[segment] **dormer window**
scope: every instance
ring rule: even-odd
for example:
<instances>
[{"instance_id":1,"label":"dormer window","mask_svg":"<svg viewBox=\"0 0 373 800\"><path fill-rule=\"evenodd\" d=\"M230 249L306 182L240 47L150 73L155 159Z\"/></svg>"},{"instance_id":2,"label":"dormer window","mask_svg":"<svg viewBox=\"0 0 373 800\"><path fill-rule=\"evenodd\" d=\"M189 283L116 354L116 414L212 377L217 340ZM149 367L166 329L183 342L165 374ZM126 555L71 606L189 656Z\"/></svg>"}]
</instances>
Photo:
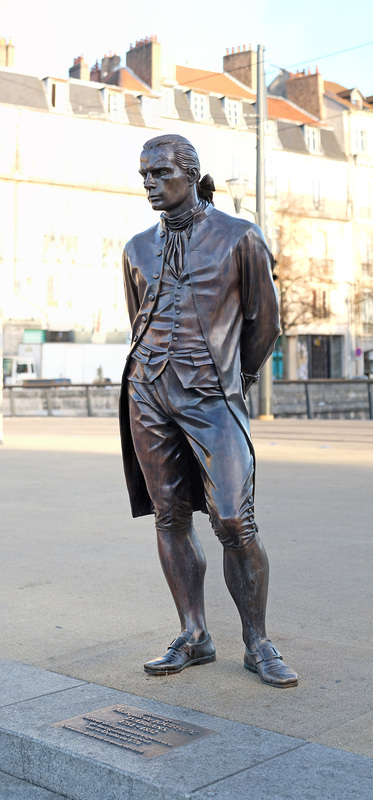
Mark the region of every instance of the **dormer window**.
<instances>
[{"instance_id":1,"label":"dormer window","mask_svg":"<svg viewBox=\"0 0 373 800\"><path fill-rule=\"evenodd\" d=\"M209 121L209 115L208 100L206 95L191 91L188 92L189 100L192 112L196 121Z\"/></svg>"},{"instance_id":2,"label":"dormer window","mask_svg":"<svg viewBox=\"0 0 373 800\"><path fill-rule=\"evenodd\" d=\"M139 97L141 104L141 111L146 125L150 127L160 127L160 106L158 98L151 97L144 95Z\"/></svg>"},{"instance_id":3,"label":"dormer window","mask_svg":"<svg viewBox=\"0 0 373 800\"><path fill-rule=\"evenodd\" d=\"M231 126L235 127L241 124L242 113L241 102L236 100L229 99L226 96L223 100L223 107L229 123Z\"/></svg>"},{"instance_id":4,"label":"dormer window","mask_svg":"<svg viewBox=\"0 0 373 800\"><path fill-rule=\"evenodd\" d=\"M174 88L165 86L167 87L162 87L161 104L161 110L162 116L167 117L173 117L177 116L175 107L174 96Z\"/></svg>"},{"instance_id":5,"label":"dormer window","mask_svg":"<svg viewBox=\"0 0 373 800\"><path fill-rule=\"evenodd\" d=\"M309 126L305 126L305 139L308 149L311 154L320 154L321 150L320 141L320 132L318 128L311 127Z\"/></svg>"},{"instance_id":6,"label":"dormer window","mask_svg":"<svg viewBox=\"0 0 373 800\"><path fill-rule=\"evenodd\" d=\"M351 102L356 108L361 109L363 108L363 98L359 90L357 89L352 89L350 95L350 100Z\"/></svg>"},{"instance_id":7,"label":"dormer window","mask_svg":"<svg viewBox=\"0 0 373 800\"><path fill-rule=\"evenodd\" d=\"M124 117L124 94L121 92L116 92L112 91L105 87L105 88L101 90L103 98L103 102L105 110L108 115L112 120L117 121L123 121Z\"/></svg>"},{"instance_id":8,"label":"dormer window","mask_svg":"<svg viewBox=\"0 0 373 800\"><path fill-rule=\"evenodd\" d=\"M46 90L50 109L62 113L66 113L69 109L68 90L68 86L66 82L52 79L47 77L44 81L44 85Z\"/></svg>"}]
</instances>

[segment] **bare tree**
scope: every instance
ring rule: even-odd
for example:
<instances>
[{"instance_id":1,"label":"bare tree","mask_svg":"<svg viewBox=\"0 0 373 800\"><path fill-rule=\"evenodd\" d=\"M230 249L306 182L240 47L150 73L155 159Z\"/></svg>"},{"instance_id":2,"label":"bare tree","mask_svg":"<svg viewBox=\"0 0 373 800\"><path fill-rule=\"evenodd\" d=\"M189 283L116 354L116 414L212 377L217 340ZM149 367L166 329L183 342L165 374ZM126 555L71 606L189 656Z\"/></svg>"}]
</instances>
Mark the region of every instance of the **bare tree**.
<instances>
[{"instance_id":1,"label":"bare tree","mask_svg":"<svg viewBox=\"0 0 373 800\"><path fill-rule=\"evenodd\" d=\"M278 290L282 332L282 341L284 365L284 377L288 376L289 369L288 356L288 337L292 330L301 325L310 325L317 320L326 320L331 317L330 300L330 288L333 283L332 276L333 262L326 257L322 258L316 258L310 255L310 235L302 224L302 217L299 213L295 214L294 204L290 203L282 207L277 214L277 220L276 235L273 243L276 262L274 276Z\"/></svg>"}]
</instances>

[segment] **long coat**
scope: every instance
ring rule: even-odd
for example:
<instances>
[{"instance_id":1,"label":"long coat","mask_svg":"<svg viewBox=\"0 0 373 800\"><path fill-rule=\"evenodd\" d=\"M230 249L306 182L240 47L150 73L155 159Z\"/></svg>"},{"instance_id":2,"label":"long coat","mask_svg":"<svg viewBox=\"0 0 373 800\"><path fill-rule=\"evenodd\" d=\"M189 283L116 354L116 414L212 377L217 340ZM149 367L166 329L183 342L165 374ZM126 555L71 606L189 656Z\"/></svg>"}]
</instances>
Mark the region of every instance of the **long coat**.
<instances>
[{"instance_id":1,"label":"long coat","mask_svg":"<svg viewBox=\"0 0 373 800\"><path fill-rule=\"evenodd\" d=\"M273 349L280 331L277 293L272 278L273 260L258 226L245 220L225 214L208 205L205 210L196 215L188 251L189 274L197 312L205 341L214 362L227 403L247 437L248 445L251 449L249 414L245 394L252 380L243 376L257 374ZM163 250L166 237L162 219L157 225L131 239L124 249L123 260L124 283L129 314L133 332L131 349L124 369L120 405L120 422L123 460L133 517L153 513L153 508L133 446L129 422L127 387L127 373L130 357L150 324L161 285L163 266ZM203 491L197 463L191 458L191 477L194 494L194 510L205 510Z\"/></svg>"}]
</instances>

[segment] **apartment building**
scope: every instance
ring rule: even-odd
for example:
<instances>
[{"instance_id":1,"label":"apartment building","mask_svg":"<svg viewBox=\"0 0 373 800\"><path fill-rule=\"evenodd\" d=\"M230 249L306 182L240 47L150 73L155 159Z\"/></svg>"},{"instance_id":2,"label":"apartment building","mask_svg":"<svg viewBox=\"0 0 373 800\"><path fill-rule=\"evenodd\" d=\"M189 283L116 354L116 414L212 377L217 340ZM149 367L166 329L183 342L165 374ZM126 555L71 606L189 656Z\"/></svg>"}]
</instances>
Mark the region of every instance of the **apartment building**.
<instances>
[{"instance_id":1,"label":"apartment building","mask_svg":"<svg viewBox=\"0 0 373 800\"><path fill-rule=\"evenodd\" d=\"M3 219L0 246L3 292L4 337L7 349L16 347L25 335L29 338L111 342L126 340L129 328L121 279L121 252L126 239L155 222L155 216L147 202L137 168L143 142L163 131L179 133L192 141L199 153L203 172L212 173L216 186L215 203L222 211L255 219L256 134L256 50L240 48L225 54L222 73L164 64L161 44L153 37L137 42L127 51L125 67L117 55L108 54L90 69L82 56L75 58L67 80L18 74L13 66L0 66L0 117L3 134L0 155L0 199ZM277 260L276 272L283 313L283 333L275 362L279 375L335 377L364 372L364 353L373 350L368 303L371 250L363 251L368 286L363 303L357 300L357 261L361 252L360 232L365 229L369 245L372 223L371 214L357 224L354 209L362 197L356 176L363 154L356 158L349 151L333 116L282 91L277 84L268 94L268 117L266 137L267 235ZM368 169L373 148L367 132L364 166ZM242 196L234 202L228 188L240 184Z\"/></svg>"}]
</instances>

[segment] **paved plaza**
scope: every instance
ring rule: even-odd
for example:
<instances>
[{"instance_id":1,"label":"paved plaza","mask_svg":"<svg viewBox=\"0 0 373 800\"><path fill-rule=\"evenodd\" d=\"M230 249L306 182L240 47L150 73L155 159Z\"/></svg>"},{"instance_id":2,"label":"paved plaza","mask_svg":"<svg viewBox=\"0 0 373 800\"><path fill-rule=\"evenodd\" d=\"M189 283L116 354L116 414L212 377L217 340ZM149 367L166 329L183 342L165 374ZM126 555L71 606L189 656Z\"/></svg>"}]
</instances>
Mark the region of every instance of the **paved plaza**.
<instances>
[{"instance_id":1,"label":"paved plaza","mask_svg":"<svg viewBox=\"0 0 373 800\"><path fill-rule=\"evenodd\" d=\"M144 674L142 664L161 654L178 631L178 620L158 561L152 516L132 520L124 482L116 418L5 418L4 444L0 447L2 564L1 568L2 672L0 699L0 732L4 756L0 763L0 800L126 800L170 800L174 798L258 798L369 798L373 796L372 594L373 421L280 420L252 423L257 459L256 518L271 564L268 635L300 675L299 687L285 690L268 688L243 668L243 649L239 617L223 581L221 547L203 514L194 517L207 556L206 599L208 626L217 649L217 662L161 679ZM53 728L52 723L119 702L214 730L213 735L148 760L83 736Z\"/></svg>"}]
</instances>

